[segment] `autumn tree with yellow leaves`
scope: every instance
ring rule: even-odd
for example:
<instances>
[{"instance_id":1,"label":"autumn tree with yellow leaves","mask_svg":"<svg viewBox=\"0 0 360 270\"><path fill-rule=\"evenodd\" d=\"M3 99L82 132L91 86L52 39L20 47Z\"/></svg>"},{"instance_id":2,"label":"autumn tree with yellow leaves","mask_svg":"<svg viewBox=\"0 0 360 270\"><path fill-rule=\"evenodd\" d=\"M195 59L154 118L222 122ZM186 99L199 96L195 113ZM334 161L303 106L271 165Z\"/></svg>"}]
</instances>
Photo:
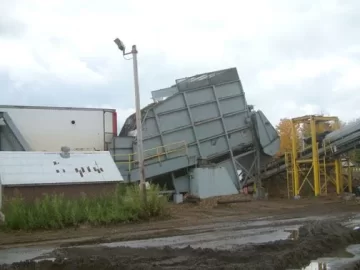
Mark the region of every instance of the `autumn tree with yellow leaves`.
<instances>
[{"instance_id":1,"label":"autumn tree with yellow leaves","mask_svg":"<svg viewBox=\"0 0 360 270\"><path fill-rule=\"evenodd\" d=\"M282 155L286 152L290 152L292 148L292 126L291 119L286 118L282 118L276 128L280 138L280 149L278 155ZM295 130L296 136L300 136L300 132L299 125L295 125Z\"/></svg>"}]
</instances>

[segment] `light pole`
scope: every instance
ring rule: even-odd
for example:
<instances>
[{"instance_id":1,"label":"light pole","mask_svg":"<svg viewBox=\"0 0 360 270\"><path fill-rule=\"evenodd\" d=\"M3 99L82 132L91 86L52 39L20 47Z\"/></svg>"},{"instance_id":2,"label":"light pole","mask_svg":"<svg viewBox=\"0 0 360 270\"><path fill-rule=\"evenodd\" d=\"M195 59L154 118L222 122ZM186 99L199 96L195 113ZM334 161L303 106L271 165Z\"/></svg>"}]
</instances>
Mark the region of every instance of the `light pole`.
<instances>
[{"instance_id":1,"label":"light pole","mask_svg":"<svg viewBox=\"0 0 360 270\"><path fill-rule=\"evenodd\" d=\"M135 91L136 118L137 147L138 160L140 175L140 189L142 197L144 203L146 203L146 196L145 175L144 162L143 145L142 126L141 111L140 104L139 81L138 74L137 55L138 51L137 50L136 45L133 45L131 51L126 53L124 43L120 39L116 38L114 41L118 48L123 52L123 56L127 55L132 54L133 64L134 81Z\"/></svg>"}]
</instances>

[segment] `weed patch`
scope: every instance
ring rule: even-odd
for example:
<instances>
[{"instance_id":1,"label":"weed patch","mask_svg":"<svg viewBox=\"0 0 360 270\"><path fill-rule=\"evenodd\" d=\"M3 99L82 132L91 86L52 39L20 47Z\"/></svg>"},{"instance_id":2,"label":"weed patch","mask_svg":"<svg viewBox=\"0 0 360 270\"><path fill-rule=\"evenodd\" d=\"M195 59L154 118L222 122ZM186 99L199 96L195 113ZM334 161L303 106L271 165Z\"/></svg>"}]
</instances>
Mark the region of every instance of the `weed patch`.
<instances>
[{"instance_id":1,"label":"weed patch","mask_svg":"<svg viewBox=\"0 0 360 270\"><path fill-rule=\"evenodd\" d=\"M5 217L4 229L19 230L52 229L59 229L67 227L78 226L81 224L100 225L105 225L117 223L132 222L146 220L167 215L167 211L168 197L159 195L160 187L156 185L151 185L147 192L147 202L144 206L141 199L140 189L136 186L125 186L119 185L113 193L94 197L89 197L83 194L77 199L71 199L65 198L63 194L59 195L49 195L47 194L31 203L27 202L21 197L17 196L5 201L3 210Z\"/></svg>"}]
</instances>

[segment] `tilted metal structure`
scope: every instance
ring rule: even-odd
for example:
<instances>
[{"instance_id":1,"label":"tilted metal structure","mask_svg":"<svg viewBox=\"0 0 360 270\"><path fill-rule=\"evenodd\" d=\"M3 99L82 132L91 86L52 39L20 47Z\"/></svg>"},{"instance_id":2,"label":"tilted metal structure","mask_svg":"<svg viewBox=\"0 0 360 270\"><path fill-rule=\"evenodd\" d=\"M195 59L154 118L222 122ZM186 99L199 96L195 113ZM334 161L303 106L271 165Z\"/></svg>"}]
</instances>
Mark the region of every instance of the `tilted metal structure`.
<instances>
[{"instance_id":1,"label":"tilted metal structure","mask_svg":"<svg viewBox=\"0 0 360 270\"><path fill-rule=\"evenodd\" d=\"M176 80L176 84L168 88L152 92L154 102L142 109L143 138L145 162L145 173L147 178L154 179L160 176L168 175L172 180L173 187L178 192L188 192L191 179L191 169L196 167L214 164L225 168L234 184L238 189L258 178L261 167L268 163L279 150L280 140L275 129L261 111L255 111L252 106L247 104L244 91L236 69L232 68ZM139 170L136 164L136 135L135 113L127 118L119 136L115 138L110 148L116 162L123 176L127 175L129 181L139 181Z\"/></svg>"}]
</instances>

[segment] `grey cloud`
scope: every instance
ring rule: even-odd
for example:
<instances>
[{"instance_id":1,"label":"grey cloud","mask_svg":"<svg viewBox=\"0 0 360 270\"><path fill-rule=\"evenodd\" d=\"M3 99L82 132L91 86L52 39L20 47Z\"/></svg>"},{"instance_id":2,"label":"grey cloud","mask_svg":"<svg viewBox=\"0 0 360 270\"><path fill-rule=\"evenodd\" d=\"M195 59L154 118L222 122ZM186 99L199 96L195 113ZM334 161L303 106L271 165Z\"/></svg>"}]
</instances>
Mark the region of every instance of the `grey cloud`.
<instances>
[{"instance_id":1,"label":"grey cloud","mask_svg":"<svg viewBox=\"0 0 360 270\"><path fill-rule=\"evenodd\" d=\"M16 0L2 0L1 2L0 15L0 38L14 38L21 37L26 31L26 26L24 23L17 19L13 16L16 6Z\"/></svg>"},{"instance_id":2,"label":"grey cloud","mask_svg":"<svg viewBox=\"0 0 360 270\"><path fill-rule=\"evenodd\" d=\"M287 58L292 57L318 57L326 53L341 53L350 45L354 43L358 43L360 39L359 35L355 34L360 27L360 19L358 15L360 12L360 2L355 0L349 1L348 2L338 1L339 9L334 13L322 13L314 3L314 14L312 19L305 20L308 17L304 17L303 23L299 24L297 28L291 33L285 33L276 37L270 42L271 46L271 50L279 55L285 55Z\"/></svg>"},{"instance_id":3,"label":"grey cloud","mask_svg":"<svg viewBox=\"0 0 360 270\"><path fill-rule=\"evenodd\" d=\"M233 32L232 40L223 41L225 45L224 60L214 64L209 56L209 63L198 63L192 65L168 62L166 57L160 53L139 53L140 86L142 103L146 104L150 102L150 91L166 87L172 85L176 79L200 73L233 66L237 67L249 102L265 112L272 120L287 116L282 114L281 108L275 106L287 99L294 100L299 105L316 104L326 112L334 111L341 106L345 108L355 108L360 101L360 97L353 97L334 95L330 93L340 75L337 70L322 74L314 78L303 79L299 84L291 83L287 85L276 85L271 89L266 90L262 88L263 82L257 81L257 74L262 71L272 69L285 62L291 62L297 58L317 58L330 55L345 56L351 56L352 60L360 61L360 52L346 53L347 49L352 45L357 45L360 41L357 32L360 27L360 20L357 16L360 12L360 2L355 0L339 1L340 9L333 14L321 11L319 2L305 0L301 1L284 1L276 0L273 4L284 12L297 12L298 16L293 17L297 22L293 29L289 29L285 32L278 31L275 35L267 37L260 37L253 41L244 41ZM16 90L19 94L13 95L14 84L5 73L0 73L0 92L4 102L12 104L21 103L31 105L84 106L88 104L109 104L114 107L132 107L134 103L133 88L132 65L119 58L118 66L126 66L125 70L113 75L107 84L100 86L86 86L65 84L50 75L41 83L31 83L23 86ZM101 74L108 72L111 67L107 59L94 57L81 59L92 70ZM194 25L192 29L201 29L222 27L222 23L207 23L194 19ZM65 41L55 36L50 38L50 42L55 46L62 46ZM34 54L36 61L46 69L47 67L40 55ZM9 31L13 34L22 35L19 27L17 31ZM315 15L311 20L307 17L312 11ZM292 22L283 21L285 27ZM0 19L0 36L3 31ZM342 7L352 7L344 11ZM106 7L102 4L101 8L105 11ZM93 6L93 11L98 7ZM7 26L7 31L12 28ZM76 8L81 9L79 4Z\"/></svg>"},{"instance_id":4,"label":"grey cloud","mask_svg":"<svg viewBox=\"0 0 360 270\"><path fill-rule=\"evenodd\" d=\"M256 107L266 112L270 115L272 121L281 117L290 117L282 112L282 109L284 105L283 100L292 100L302 106L309 104L315 105L319 107L319 111L315 113L328 113L332 114L336 113L340 117L353 118L350 113L355 110L360 102L360 96L350 96L341 94L336 96L332 91L333 87L336 83L340 73L334 71L334 72L325 73L313 78L303 79L300 84L285 85L279 86L267 92L263 91L261 97L247 94L248 100L255 102ZM299 111L298 115L304 113Z\"/></svg>"},{"instance_id":5,"label":"grey cloud","mask_svg":"<svg viewBox=\"0 0 360 270\"><path fill-rule=\"evenodd\" d=\"M1 17L0 20L0 38L17 38L23 36L23 35L26 31L26 25L23 23L15 19L3 17Z\"/></svg>"},{"instance_id":6,"label":"grey cloud","mask_svg":"<svg viewBox=\"0 0 360 270\"><path fill-rule=\"evenodd\" d=\"M88 87L74 86L66 84L62 84L55 80L50 80L42 85L35 83L27 83L27 84L15 89L12 84L10 87L6 87L7 84L11 83L8 78L6 80L6 75L0 73L0 86L2 98L1 103L5 104L22 105L66 106L76 106L80 107L89 104L109 104L115 107L119 107L118 104L123 104L132 103L131 95L126 95L118 91L118 86L113 84L107 85L103 87ZM122 88L132 90L131 86L122 85Z\"/></svg>"}]
</instances>

